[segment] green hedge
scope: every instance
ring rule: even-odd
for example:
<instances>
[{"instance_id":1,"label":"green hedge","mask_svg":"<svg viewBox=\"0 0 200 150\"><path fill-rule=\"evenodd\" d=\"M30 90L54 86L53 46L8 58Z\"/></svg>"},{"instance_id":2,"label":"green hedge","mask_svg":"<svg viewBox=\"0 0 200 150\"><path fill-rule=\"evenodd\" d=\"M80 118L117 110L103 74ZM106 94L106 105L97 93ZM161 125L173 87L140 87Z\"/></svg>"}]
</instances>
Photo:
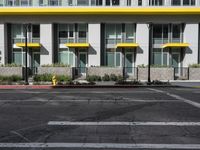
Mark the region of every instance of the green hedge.
<instances>
[{"instance_id":1,"label":"green hedge","mask_svg":"<svg viewBox=\"0 0 200 150\"><path fill-rule=\"evenodd\" d=\"M34 81L37 82L52 82L52 77L55 75L49 74L43 74L41 75L35 75L33 78ZM56 75L56 78L58 82L71 82L72 81L71 77L64 75Z\"/></svg>"},{"instance_id":2,"label":"green hedge","mask_svg":"<svg viewBox=\"0 0 200 150\"><path fill-rule=\"evenodd\" d=\"M109 74L105 74L103 77L95 75L91 75L86 77L86 80L90 82L103 81L119 81L123 80L123 77L119 75L118 76L114 74L108 75Z\"/></svg>"},{"instance_id":3,"label":"green hedge","mask_svg":"<svg viewBox=\"0 0 200 150\"><path fill-rule=\"evenodd\" d=\"M0 67L22 67L22 65L14 64L16 63L12 63L10 64L1 64Z\"/></svg>"},{"instance_id":4,"label":"green hedge","mask_svg":"<svg viewBox=\"0 0 200 150\"><path fill-rule=\"evenodd\" d=\"M70 65L62 64L64 63L57 63L53 64L47 64L41 66L43 67L70 67Z\"/></svg>"},{"instance_id":5,"label":"green hedge","mask_svg":"<svg viewBox=\"0 0 200 150\"><path fill-rule=\"evenodd\" d=\"M189 65L189 67L194 68L200 68L200 64L193 64Z\"/></svg>"},{"instance_id":6,"label":"green hedge","mask_svg":"<svg viewBox=\"0 0 200 150\"><path fill-rule=\"evenodd\" d=\"M0 82L6 81L13 82L17 82L22 80L22 77L15 75L11 75L13 76L0 76Z\"/></svg>"}]
</instances>

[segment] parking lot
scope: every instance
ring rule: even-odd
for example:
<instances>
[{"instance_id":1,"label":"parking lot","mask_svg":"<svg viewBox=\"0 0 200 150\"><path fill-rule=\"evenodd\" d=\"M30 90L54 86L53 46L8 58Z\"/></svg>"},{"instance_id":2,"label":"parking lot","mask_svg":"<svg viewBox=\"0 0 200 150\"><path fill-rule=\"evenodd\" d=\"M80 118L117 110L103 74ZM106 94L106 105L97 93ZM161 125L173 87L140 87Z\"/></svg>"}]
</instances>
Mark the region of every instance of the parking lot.
<instances>
[{"instance_id":1,"label":"parking lot","mask_svg":"<svg viewBox=\"0 0 200 150\"><path fill-rule=\"evenodd\" d=\"M163 149L200 149L200 88L119 88L97 89L93 88L89 89L63 89L41 90L0 90L0 150L87 150L106 149L113 150L118 149L122 150L133 149Z\"/></svg>"}]
</instances>

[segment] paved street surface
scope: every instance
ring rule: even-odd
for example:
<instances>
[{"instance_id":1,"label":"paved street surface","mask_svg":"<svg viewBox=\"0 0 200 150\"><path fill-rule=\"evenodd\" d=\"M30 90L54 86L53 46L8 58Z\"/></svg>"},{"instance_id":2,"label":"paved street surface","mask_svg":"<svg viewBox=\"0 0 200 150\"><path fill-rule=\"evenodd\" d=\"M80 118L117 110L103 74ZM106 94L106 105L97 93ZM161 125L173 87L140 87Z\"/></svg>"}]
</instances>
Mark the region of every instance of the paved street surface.
<instances>
[{"instance_id":1,"label":"paved street surface","mask_svg":"<svg viewBox=\"0 0 200 150\"><path fill-rule=\"evenodd\" d=\"M173 150L176 149L188 149L192 150L196 149L200 149L200 88L142 88L120 89L94 89L65 89L43 90L0 90L0 150L98 150L121 150L140 149L144 150L149 149L153 150L158 149L162 150L167 149Z\"/></svg>"}]
</instances>

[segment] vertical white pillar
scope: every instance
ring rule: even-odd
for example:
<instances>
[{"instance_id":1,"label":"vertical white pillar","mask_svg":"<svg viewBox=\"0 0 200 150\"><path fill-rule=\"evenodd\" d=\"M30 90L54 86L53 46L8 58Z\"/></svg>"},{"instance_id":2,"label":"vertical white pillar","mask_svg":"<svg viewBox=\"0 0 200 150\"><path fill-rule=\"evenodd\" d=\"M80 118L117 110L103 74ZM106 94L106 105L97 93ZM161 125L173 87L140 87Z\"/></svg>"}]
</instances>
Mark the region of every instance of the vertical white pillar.
<instances>
[{"instance_id":1,"label":"vertical white pillar","mask_svg":"<svg viewBox=\"0 0 200 150\"><path fill-rule=\"evenodd\" d=\"M198 24L186 24L184 32L184 42L186 42L190 44L190 45L187 49L186 47L185 53L186 51L185 56L183 60L183 67L188 67L189 63L190 64L198 63L198 29L199 31L198 26Z\"/></svg>"},{"instance_id":2,"label":"vertical white pillar","mask_svg":"<svg viewBox=\"0 0 200 150\"><path fill-rule=\"evenodd\" d=\"M0 43L0 64L5 64L6 49L5 36L5 24L0 24L0 40L1 38Z\"/></svg>"},{"instance_id":3,"label":"vertical white pillar","mask_svg":"<svg viewBox=\"0 0 200 150\"><path fill-rule=\"evenodd\" d=\"M41 54L40 59L41 59L40 61L41 65L46 64L52 64L53 60L52 62L53 54L53 29L52 24L40 24L40 42L42 46L41 47L41 51L40 49Z\"/></svg>"},{"instance_id":4,"label":"vertical white pillar","mask_svg":"<svg viewBox=\"0 0 200 150\"><path fill-rule=\"evenodd\" d=\"M89 37L88 42L89 40L90 47L88 51L88 66L100 66L101 49L100 49L101 33L101 28L100 23L96 24L88 24L88 33Z\"/></svg>"},{"instance_id":5,"label":"vertical white pillar","mask_svg":"<svg viewBox=\"0 0 200 150\"><path fill-rule=\"evenodd\" d=\"M137 47L136 60L136 68L137 66L138 65L142 65L140 64L148 65L148 59L149 49L148 51L149 43L149 30L147 24L137 24L136 33L136 43L140 44L139 45L138 49Z\"/></svg>"}]
</instances>

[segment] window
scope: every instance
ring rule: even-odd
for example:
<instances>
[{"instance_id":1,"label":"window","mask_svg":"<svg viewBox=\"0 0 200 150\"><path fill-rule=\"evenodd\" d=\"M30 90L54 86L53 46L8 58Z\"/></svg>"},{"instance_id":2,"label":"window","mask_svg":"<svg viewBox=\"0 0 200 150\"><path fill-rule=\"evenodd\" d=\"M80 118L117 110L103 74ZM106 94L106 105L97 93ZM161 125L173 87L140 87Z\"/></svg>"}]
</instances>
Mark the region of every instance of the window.
<instances>
[{"instance_id":1,"label":"window","mask_svg":"<svg viewBox=\"0 0 200 150\"><path fill-rule=\"evenodd\" d=\"M126 38L125 42L130 43L130 42L134 42L135 37L134 39L135 35L135 25L133 24L125 24L125 28Z\"/></svg>"},{"instance_id":2,"label":"window","mask_svg":"<svg viewBox=\"0 0 200 150\"><path fill-rule=\"evenodd\" d=\"M27 6L31 5L31 1L29 0L21 0L21 6Z\"/></svg>"},{"instance_id":3,"label":"window","mask_svg":"<svg viewBox=\"0 0 200 150\"><path fill-rule=\"evenodd\" d=\"M19 6L19 0L6 0L6 6Z\"/></svg>"},{"instance_id":4,"label":"window","mask_svg":"<svg viewBox=\"0 0 200 150\"><path fill-rule=\"evenodd\" d=\"M127 6L131 6L131 0L127 0Z\"/></svg>"},{"instance_id":5,"label":"window","mask_svg":"<svg viewBox=\"0 0 200 150\"><path fill-rule=\"evenodd\" d=\"M106 6L119 6L120 4L120 0L106 0Z\"/></svg>"},{"instance_id":6,"label":"window","mask_svg":"<svg viewBox=\"0 0 200 150\"><path fill-rule=\"evenodd\" d=\"M91 0L91 5L94 6L101 6L102 4L102 0Z\"/></svg>"},{"instance_id":7,"label":"window","mask_svg":"<svg viewBox=\"0 0 200 150\"><path fill-rule=\"evenodd\" d=\"M163 4L163 0L149 0L149 5L152 6L162 6Z\"/></svg>"},{"instance_id":8,"label":"window","mask_svg":"<svg viewBox=\"0 0 200 150\"><path fill-rule=\"evenodd\" d=\"M69 49L60 49L59 52L58 58L58 62L63 64L72 66L73 68L74 64L75 56L73 51L69 51Z\"/></svg>"},{"instance_id":9,"label":"window","mask_svg":"<svg viewBox=\"0 0 200 150\"><path fill-rule=\"evenodd\" d=\"M138 6L142 6L142 0L138 0Z\"/></svg>"},{"instance_id":10,"label":"window","mask_svg":"<svg viewBox=\"0 0 200 150\"><path fill-rule=\"evenodd\" d=\"M40 36L40 25L32 25L32 37L35 38L39 38Z\"/></svg>"},{"instance_id":11,"label":"window","mask_svg":"<svg viewBox=\"0 0 200 150\"><path fill-rule=\"evenodd\" d=\"M22 40L24 39L24 35L25 31L23 30L25 30L22 24L13 24L12 27L12 38L14 39L14 43L19 42L24 42Z\"/></svg>"},{"instance_id":12,"label":"window","mask_svg":"<svg viewBox=\"0 0 200 150\"><path fill-rule=\"evenodd\" d=\"M88 6L89 4L89 0L77 0L77 6Z\"/></svg>"},{"instance_id":13,"label":"window","mask_svg":"<svg viewBox=\"0 0 200 150\"><path fill-rule=\"evenodd\" d=\"M121 66L121 62L120 57L121 59L121 53L119 52L115 52L115 49L107 49L107 54L106 52L107 58L106 56L107 60L107 66L112 67L117 67Z\"/></svg>"},{"instance_id":14,"label":"window","mask_svg":"<svg viewBox=\"0 0 200 150\"><path fill-rule=\"evenodd\" d=\"M25 52L22 51L22 49L13 49L13 63L14 63L18 65L24 65L25 63Z\"/></svg>"},{"instance_id":15,"label":"window","mask_svg":"<svg viewBox=\"0 0 200 150\"><path fill-rule=\"evenodd\" d=\"M60 24L59 27L59 37L62 38L69 38L67 37L73 38L74 36L74 25L72 24Z\"/></svg>"},{"instance_id":16,"label":"window","mask_svg":"<svg viewBox=\"0 0 200 150\"><path fill-rule=\"evenodd\" d=\"M82 38L82 40L86 40L87 36L87 24L78 24L78 34L79 42L82 42L80 43L85 42L87 41L80 41Z\"/></svg>"},{"instance_id":17,"label":"window","mask_svg":"<svg viewBox=\"0 0 200 150\"><path fill-rule=\"evenodd\" d=\"M59 6L59 0L49 0L49 5L52 6Z\"/></svg>"},{"instance_id":18,"label":"window","mask_svg":"<svg viewBox=\"0 0 200 150\"><path fill-rule=\"evenodd\" d=\"M154 48L153 51L152 58L153 56L152 63L154 65L161 65L168 66L169 64L169 53L167 49Z\"/></svg>"},{"instance_id":19,"label":"window","mask_svg":"<svg viewBox=\"0 0 200 150\"><path fill-rule=\"evenodd\" d=\"M106 24L106 31L105 29L106 33L106 38L107 42L105 43L110 44L115 44L121 42L122 38L122 25L120 24Z\"/></svg>"},{"instance_id":20,"label":"window","mask_svg":"<svg viewBox=\"0 0 200 150\"><path fill-rule=\"evenodd\" d=\"M168 42L168 25L166 24L156 24L158 25L153 25L153 43L156 44L163 44Z\"/></svg>"},{"instance_id":21,"label":"window","mask_svg":"<svg viewBox=\"0 0 200 150\"><path fill-rule=\"evenodd\" d=\"M183 0L183 5L187 5L192 6L190 5L195 5L195 0Z\"/></svg>"},{"instance_id":22,"label":"window","mask_svg":"<svg viewBox=\"0 0 200 150\"><path fill-rule=\"evenodd\" d=\"M177 6L181 5L181 0L172 0L172 4L173 6Z\"/></svg>"},{"instance_id":23,"label":"window","mask_svg":"<svg viewBox=\"0 0 200 150\"><path fill-rule=\"evenodd\" d=\"M181 28L181 24L173 24L172 27L172 42L179 42L177 43L182 42L181 37L181 31L182 33Z\"/></svg>"}]
</instances>

